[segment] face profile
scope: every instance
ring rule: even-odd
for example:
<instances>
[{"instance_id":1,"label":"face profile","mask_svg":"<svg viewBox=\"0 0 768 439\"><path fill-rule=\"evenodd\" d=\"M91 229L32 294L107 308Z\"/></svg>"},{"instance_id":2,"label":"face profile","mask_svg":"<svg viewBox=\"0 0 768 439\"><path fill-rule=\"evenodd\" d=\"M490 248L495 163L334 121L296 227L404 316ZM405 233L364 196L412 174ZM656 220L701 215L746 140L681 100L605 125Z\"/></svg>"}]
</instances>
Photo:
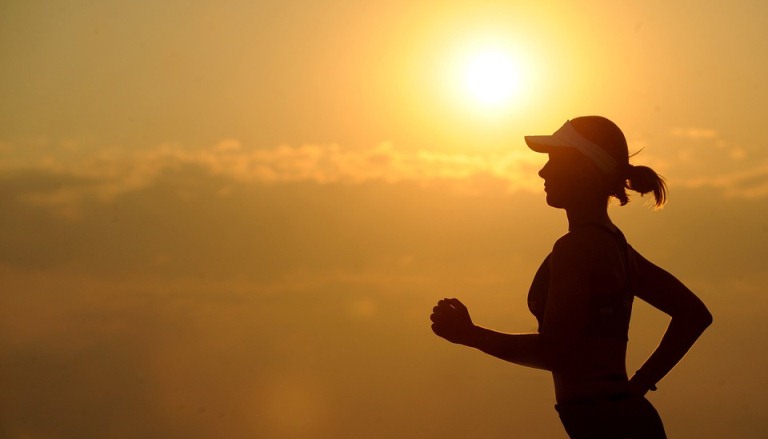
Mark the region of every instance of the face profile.
<instances>
[{"instance_id":1,"label":"face profile","mask_svg":"<svg viewBox=\"0 0 768 439\"><path fill-rule=\"evenodd\" d=\"M544 180L547 204L556 208L565 208L572 204L584 203L590 198L602 198L604 182L599 174L599 170L585 157L576 151L565 149L551 151L548 155L548 161L537 174Z\"/></svg>"}]
</instances>

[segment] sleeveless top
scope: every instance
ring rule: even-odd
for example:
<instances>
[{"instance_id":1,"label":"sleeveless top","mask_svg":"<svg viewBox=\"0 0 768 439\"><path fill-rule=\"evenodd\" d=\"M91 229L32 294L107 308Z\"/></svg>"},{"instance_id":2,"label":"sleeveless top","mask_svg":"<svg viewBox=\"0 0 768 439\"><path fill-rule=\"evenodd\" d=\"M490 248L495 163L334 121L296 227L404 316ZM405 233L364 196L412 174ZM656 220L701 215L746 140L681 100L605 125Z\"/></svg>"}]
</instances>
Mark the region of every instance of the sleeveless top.
<instances>
[{"instance_id":1,"label":"sleeveless top","mask_svg":"<svg viewBox=\"0 0 768 439\"><path fill-rule=\"evenodd\" d=\"M625 283L622 289L618 291L600 292L593 292L589 298L588 317L584 335L594 337L628 340L628 329L634 295L631 288L632 283L629 256L630 250L625 238L621 232L600 224L589 224L584 226L596 227L608 233L616 239L623 261L625 276ZM540 334L544 328L544 321L549 283L549 263L550 253L538 269L530 287L528 297L528 306L530 311L536 318L538 322L538 330Z\"/></svg>"}]
</instances>

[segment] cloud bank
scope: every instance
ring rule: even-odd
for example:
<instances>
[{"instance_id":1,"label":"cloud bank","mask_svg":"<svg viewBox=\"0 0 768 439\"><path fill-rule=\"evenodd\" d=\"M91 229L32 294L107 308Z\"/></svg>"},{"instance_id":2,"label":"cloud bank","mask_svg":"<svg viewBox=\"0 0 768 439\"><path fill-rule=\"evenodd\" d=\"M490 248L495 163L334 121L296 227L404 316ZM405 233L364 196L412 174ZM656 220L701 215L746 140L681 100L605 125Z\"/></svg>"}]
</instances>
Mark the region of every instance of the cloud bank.
<instances>
[{"instance_id":1,"label":"cloud bank","mask_svg":"<svg viewBox=\"0 0 768 439\"><path fill-rule=\"evenodd\" d=\"M150 187L166 174L192 166L209 175L229 180L234 184L252 184L267 185L300 183L356 185L370 183L415 183L422 186L448 185L459 191L480 193L488 189L487 182L510 193L522 191L535 193L541 190L541 181L536 173L546 158L526 150L497 153L450 153L431 150L401 148L386 142L370 148L346 149L337 144L309 144L268 148L247 147L235 139L227 139L208 147L191 148L170 143L148 148L112 147L89 151L70 141L56 145L44 144L29 150L6 143L0 144L0 177L7 179L25 175L36 184L18 188L18 194L26 203L53 208L62 216L77 220L80 207L85 200L108 202L123 194L139 191ZM671 186L715 191L724 197L752 199L768 197L768 159L757 159L744 148L733 146L721 139L717 131L703 128L677 128L670 131L672 146L662 154L645 152L634 158L632 162L650 165L669 178ZM634 142L629 148L634 151L643 148L644 142ZM222 186L223 195L231 189Z\"/></svg>"},{"instance_id":2,"label":"cloud bank","mask_svg":"<svg viewBox=\"0 0 768 439\"><path fill-rule=\"evenodd\" d=\"M0 175L15 176L22 174L47 175L59 182L25 189L23 198L31 204L55 207L66 216L77 218L77 205L86 198L107 202L119 195L144 189L154 184L164 173L173 172L185 167L195 167L210 175L228 179L235 183L272 185L293 183L340 184L354 185L375 182L391 183L414 182L422 185L451 184L458 190L475 191L478 181L496 180L510 191L539 191L542 185L536 173L543 159L527 151L511 152L504 154L454 154L425 150L405 151L387 142L368 149L348 150L334 144L309 144L298 146L285 145L267 149L245 148L239 141L230 139L206 148L191 148L168 144L146 149L106 148L87 154L69 145L50 152L20 156L13 154L19 150L6 144L0 152L6 159L0 167Z\"/></svg>"}]
</instances>

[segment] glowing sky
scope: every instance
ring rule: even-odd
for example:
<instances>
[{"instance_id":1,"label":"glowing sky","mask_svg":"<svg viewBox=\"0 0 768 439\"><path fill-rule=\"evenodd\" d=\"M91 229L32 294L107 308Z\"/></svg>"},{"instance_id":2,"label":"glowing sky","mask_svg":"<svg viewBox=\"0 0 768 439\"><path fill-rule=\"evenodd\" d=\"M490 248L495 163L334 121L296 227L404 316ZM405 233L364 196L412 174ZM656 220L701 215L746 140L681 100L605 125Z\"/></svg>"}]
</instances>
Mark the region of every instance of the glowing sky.
<instances>
[{"instance_id":1,"label":"glowing sky","mask_svg":"<svg viewBox=\"0 0 768 439\"><path fill-rule=\"evenodd\" d=\"M484 2L426 1L28 1L0 1L0 335L0 437L163 437L356 438L565 437L554 412L548 375L505 364L446 344L429 333L428 314L436 298L461 296L479 323L508 331L531 331L536 324L525 308L525 293L536 267L565 229L564 214L546 207L537 173L545 158L526 150L521 136L554 132L568 117L604 114L623 127L636 163L650 165L668 178L672 202L655 213L639 199L610 211L636 248L690 285L712 309L716 323L652 396L673 438L766 437L766 346L768 229L768 110L768 4L759 1L707 2L680 1ZM466 75L488 60L519 75L507 100L472 97ZM667 320L640 304L632 325L629 364L635 368L654 346Z\"/></svg>"}]
</instances>

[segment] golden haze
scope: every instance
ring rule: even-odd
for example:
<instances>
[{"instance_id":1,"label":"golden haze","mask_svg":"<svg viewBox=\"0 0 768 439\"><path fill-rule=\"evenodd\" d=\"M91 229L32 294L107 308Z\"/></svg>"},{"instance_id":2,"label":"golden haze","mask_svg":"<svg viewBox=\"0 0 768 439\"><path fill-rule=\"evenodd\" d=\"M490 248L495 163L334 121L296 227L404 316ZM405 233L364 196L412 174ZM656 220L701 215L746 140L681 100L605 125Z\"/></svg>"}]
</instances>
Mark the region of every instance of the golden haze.
<instances>
[{"instance_id":1,"label":"golden haze","mask_svg":"<svg viewBox=\"0 0 768 439\"><path fill-rule=\"evenodd\" d=\"M766 437L764 362L766 294L768 159L764 126L768 56L755 48L768 39L766 5L746 0L717 5L688 2L442 2L234 1L222 2L3 2L0 11L0 236L0 437L171 437L354 438L565 437L554 413L549 376L449 347L429 332L428 314L436 298L456 295L469 304L477 322L508 331L532 331L536 326L524 303L532 273L566 226L562 213L546 207L536 173L545 158L525 149L522 135L550 133L571 116L603 113L624 128L636 163L651 165L669 179L672 203L655 214L641 199L610 211L637 249L687 282L712 309L716 324L651 397L665 419L670 437ZM522 95L505 106L480 110L458 91L463 60L476 47L500 47L520 64ZM655 345L667 319L639 303L631 332L629 367L636 367Z\"/></svg>"}]
</instances>

